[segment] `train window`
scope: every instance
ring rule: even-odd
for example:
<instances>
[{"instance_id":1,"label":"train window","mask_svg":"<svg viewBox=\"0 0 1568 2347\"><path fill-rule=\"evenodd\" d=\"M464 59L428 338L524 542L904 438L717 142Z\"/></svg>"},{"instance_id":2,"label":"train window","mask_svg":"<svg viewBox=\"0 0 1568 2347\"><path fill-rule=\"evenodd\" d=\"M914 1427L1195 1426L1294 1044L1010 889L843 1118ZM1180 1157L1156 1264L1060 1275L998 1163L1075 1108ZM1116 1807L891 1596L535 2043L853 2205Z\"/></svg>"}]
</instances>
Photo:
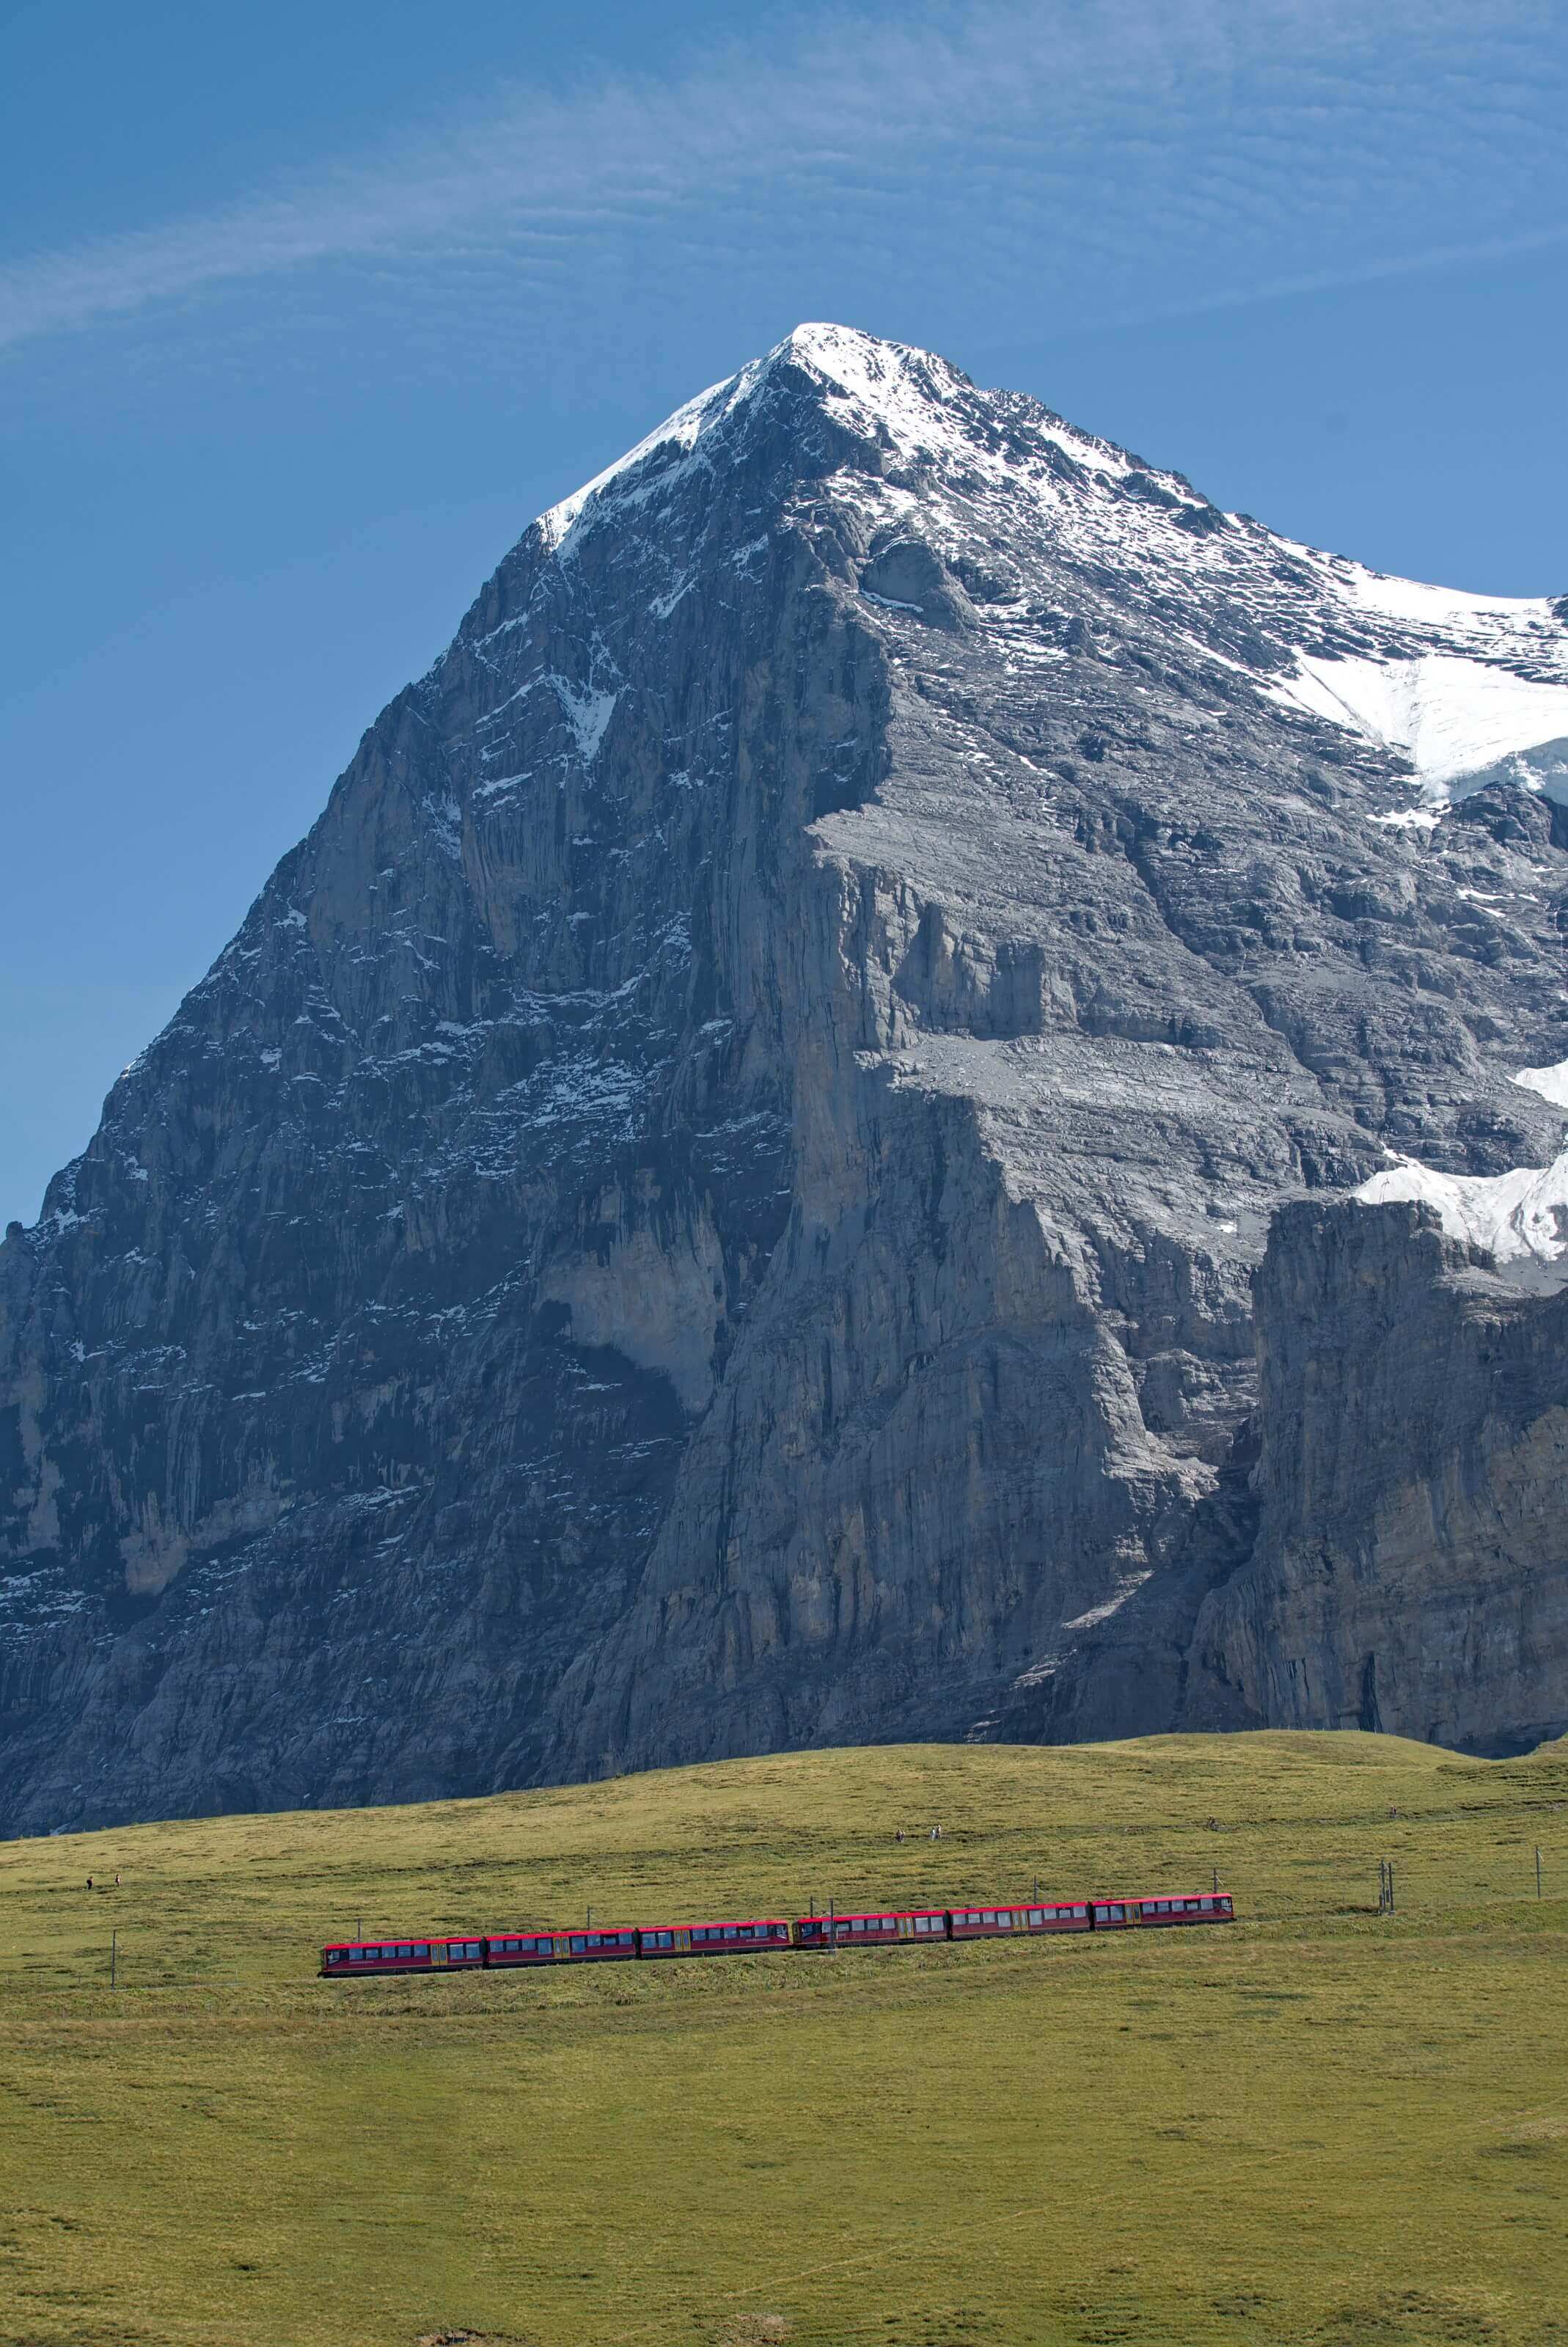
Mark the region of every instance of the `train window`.
<instances>
[{"instance_id":1,"label":"train window","mask_svg":"<svg viewBox=\"0 0 1568 2347\"><path fill-rule=\"evenodd\" d=\"M570 1952L574 1954L579 1954L585 1952L586 1942L584 1935L570 1935L569 1942Z\"/></svg>"},{"instance_id":2,"label":"train window","mask_svg":"<svg viewBox=\"0 0 1568 2347\"><path fill-rule=\"evenodd\" d=\"M1041 1909L1031 1909L1029 1912L1028 1921L1031 1926L1038 1927L1043 1925L1046 1920L1045 1911Z\"/></svg>"}]
</instances>

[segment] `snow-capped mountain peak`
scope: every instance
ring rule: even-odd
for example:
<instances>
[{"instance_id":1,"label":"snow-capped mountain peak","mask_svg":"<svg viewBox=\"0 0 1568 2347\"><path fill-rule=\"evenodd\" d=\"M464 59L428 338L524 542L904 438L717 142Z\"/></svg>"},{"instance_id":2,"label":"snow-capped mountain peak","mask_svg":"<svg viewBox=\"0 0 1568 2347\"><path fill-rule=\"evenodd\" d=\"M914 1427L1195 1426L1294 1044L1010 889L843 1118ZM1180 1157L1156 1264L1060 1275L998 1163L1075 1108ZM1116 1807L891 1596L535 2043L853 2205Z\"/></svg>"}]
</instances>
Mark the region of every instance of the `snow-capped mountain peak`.
<instances>
[{"instance_id":1,"label":"snow-capped mountain peak","mask_svg":"<svg viewBox=\"0 0 1568 2347\"><path fill-rule=\"evenodd\" d=\"M621 458L539 519L539 536L559 559L570 561L589 531L661 504L697 469L717 466L804 384L825 417L865 448L865 461L840 487L876 523L896 520L900 492L920 483L925 532L955 546L980 532L997 541L1050 541L1072 565L1111 573L1184 651L1198 648L1252 678L1279 709L1343 729L1409 762L1428 808L1436 810L1499 776L1568 803L1568 624L1551 600L1490 597L1392 577L1293 541L1211 504L1184 479L1073 425L1027 395L983 391L939 355L829 322L800 324L769 353L682 405Z\"/></svg>"}]
</instances>

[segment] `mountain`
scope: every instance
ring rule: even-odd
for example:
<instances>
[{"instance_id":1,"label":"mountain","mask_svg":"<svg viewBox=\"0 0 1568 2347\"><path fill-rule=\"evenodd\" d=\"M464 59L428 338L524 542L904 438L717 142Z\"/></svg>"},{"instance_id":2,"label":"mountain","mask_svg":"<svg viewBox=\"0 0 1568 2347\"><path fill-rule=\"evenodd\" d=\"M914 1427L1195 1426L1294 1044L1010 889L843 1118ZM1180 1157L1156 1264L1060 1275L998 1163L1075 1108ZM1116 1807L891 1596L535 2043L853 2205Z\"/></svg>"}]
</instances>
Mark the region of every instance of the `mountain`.
<instances>
[{"instance_id":1,"label":"mountain","mask_svg":"<svg viewBox=\"0 0 1568 2347\"><path fill-rule=\"evenodd\" d=\"M1416 587L1287 541L1015 394L984 392L936 356L816 325L696 400L519 540L428 674L392 702L212 970L111 1091L97 1134L0 1253L0 1825L10 1831L226 1809L424 1798L811 1742L1357 1719L1484 1751L1568 1726L1568 1625L1554 1508L1563 1221L1553 1200L1568 1049L1561 938L1568 872L1568 608Z\"/></svg>"}]
</instances>

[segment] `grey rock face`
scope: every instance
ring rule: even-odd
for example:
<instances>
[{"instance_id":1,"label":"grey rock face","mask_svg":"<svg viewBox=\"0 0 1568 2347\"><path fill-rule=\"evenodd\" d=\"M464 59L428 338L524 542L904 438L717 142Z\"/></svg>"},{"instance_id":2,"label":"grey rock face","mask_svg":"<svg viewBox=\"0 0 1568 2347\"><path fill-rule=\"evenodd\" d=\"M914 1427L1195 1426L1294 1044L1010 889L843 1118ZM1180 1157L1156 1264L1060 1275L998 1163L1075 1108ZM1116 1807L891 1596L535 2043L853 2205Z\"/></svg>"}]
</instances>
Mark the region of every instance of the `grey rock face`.
<instances>
[{"instance_id":1,"label":"grey rock face","mask_svg":"<svg viewBox=\"0 0 1568 2347\"><path fill-rule=\"evenodd\" d=\"M1512 1752L1568 1730L1568 1532L1560 1499L1568 1451L1568 1292L1534 1296L1498 1276L1487 1259L1443 1237L1428 1206L1296 1204L1280 1214L1257 1283L1262 1422L1266 1430L1257 1477L1260 1526L1251 1565L1206 1601L1195 1621L1194 1665L1262 1720L1378 1728L1481 1752Z\"/></svg>"},{"instance_id":2,"label":"grey rock face","mask_svg":"<svg viewBox=\"0 0 1568 2347\"><path fill-rule=\"evenodd\" d=\"M1444 610L1211 507L1191 488L924 354L815 328L685 410L602 483L525 534L430 673L391 704L213 970L111 1093L96 1139L0 1251L0 1830L238 1807L417 1798L789 1744L900 1736L1099 1732L1108 1718L1335 1717L1378 1636L1351 1609L1311 1631L1255 1578L1258 1530L1294 1557L1284 1466L1254 1488L1261 1400L1250 1280L1282 1200L1358 1183L1398 1152L1472 1175L1551 1157L1563 1117L1511 1076L1568 1057L1558 926L1568 882L1553 807L1503 776L1434 825L1413 825L1408 761L1290 697L1299 663L1467 661L1510 690L1568 684L1568 630L1551 605ZM1398 1719L1452 1720L1457 1741L1505 1732L1481 1680L1467 1710L1401 1648ZM1555 1719L1566 1648L1537 1629L1545 1660L1531 1717ZM1291 1638L1315 1656L1311 1695L1285 1693ZM1264 1415L1294 1389L1265 1348Z\"/></svg>"}]
</instances>

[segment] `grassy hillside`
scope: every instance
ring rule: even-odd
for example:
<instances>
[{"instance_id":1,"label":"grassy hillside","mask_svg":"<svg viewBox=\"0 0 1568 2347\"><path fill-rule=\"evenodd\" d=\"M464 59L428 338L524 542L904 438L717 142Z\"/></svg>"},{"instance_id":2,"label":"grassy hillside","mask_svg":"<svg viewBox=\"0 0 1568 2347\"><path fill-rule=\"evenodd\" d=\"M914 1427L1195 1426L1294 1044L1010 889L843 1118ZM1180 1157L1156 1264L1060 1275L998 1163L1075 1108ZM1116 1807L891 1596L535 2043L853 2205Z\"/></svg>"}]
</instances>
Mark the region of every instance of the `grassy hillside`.
<instances>
[{"instance_id":1,"label":"grassy hillside","mask_svg":"<svg viewBox=\"0 0 1568 2347\"><path fill-rule=\"evenodd\" d=\"M449 2332L552 2347L732 2347L784 2339L804 2347L1010 2347L1249 2342L1292 2347L1568 2347L1568 1749L1491 1765L1379 1737L1270 1735L1074 1749L881 1748L732 1764L482 1802L179 1824L0 1846L0 2342L54 2347L401 2347ZM550 1922L672 1920L979 1896L1205 1887L1216 1867L1245 1919L1230 1932L342 1984L314 1979L317 1944L331 1936ZM1377 1916L1377 1860L1394 1860L1399 1913Z\"/></svg>"}]
</instances>

